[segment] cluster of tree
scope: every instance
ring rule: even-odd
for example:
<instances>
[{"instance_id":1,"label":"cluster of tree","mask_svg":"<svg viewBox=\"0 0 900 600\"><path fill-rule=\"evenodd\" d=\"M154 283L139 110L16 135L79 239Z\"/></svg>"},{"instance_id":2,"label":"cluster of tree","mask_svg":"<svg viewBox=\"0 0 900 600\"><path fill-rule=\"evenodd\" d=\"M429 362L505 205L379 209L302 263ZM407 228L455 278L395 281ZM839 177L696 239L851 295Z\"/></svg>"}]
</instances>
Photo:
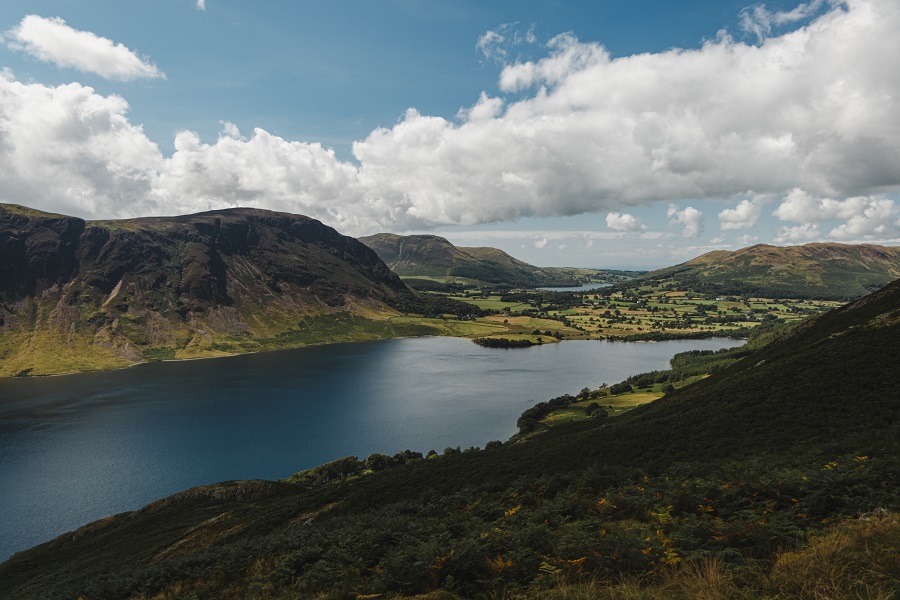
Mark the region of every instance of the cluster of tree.
<instances>
[{"instance_id":1,"label":"cluster of tree","mask_svg":"<svg viewBox=\"0 0 900 600\"><path fill-rule=\"evenodd\" d=\"M714 337L746 338L749 334L752 328L737 328L724 331L700 330L687 333L681 332L654 331L617 336L608 336L609 341L660 341L680 339L706 339Z\"/></svg>"},{"instance_id":2,"label":"cluster of tree","mask_svg":"<svg viewBox=\"0 0 900 600\"><path fill-rule=\"evenodd\" d=\"M301 471L290 477L286 480L293 483L314 484L321 484L339 481L361 475L367 472L378 472L414 461L423 460L423 453L405 450L392 456L378 453L373 453L364 460L360 460L355 456L344 457L307 470ZM435 450L429 451L429 457L435 455Z\"/></svg>"},{"instance_id":3,"label":"cluster of tree","mask_svg":"<svg viewBox=\"0 0 900 600\"><path fill-rule=\"evenodd\" d=\"M452 314L462 318L473 318L488 315L489 311L482 310L473 304L452 299L442 295L423 293L405 296L394 302L394 307L401 312L409 314L419 314L427 318L438 318L446 314Z\"/></svg>"},{"instance_id":4,"label":"cluster of tree","mask_svg":"<svg viewBox=\"0 0 900 600\"><path fill-rule=\"evenodd\" d=\"M404 278L404 283L415 290L425 292L456 293L466 290L469 286L459 283L445 283L431 279L421 278Z\"/></svg>"},{"instance_id":5,"label":"cluster of tree","mask_svg":"<svg viewBox=\"0 0 900 600\"><path fill-rule=\"evenodd\" d=\"M541 429L541 420L554 411L559 409L568 407L575 403L605 396L611 393L622 393L602 388L594 390L585 387L575 396L567 394L539 403L523 412L517 421L520 436ZM597 403L593 402L584 407L585 416L596 419L606 418L609 414ZM630 385L626 391L630 391Z\"/></svg>"},{"instance_id":6,"label":"cluster of tree","mask_svg":"<svg viewBox=\"0 0 900 600\"><path fill-rule=\"evenodd\" d=\"M582 294L573 292L554 292L537 290L539 291L517 292L511 292L502 295L500 299L504 302L526 303L541 309L543 311L556 311L567 310L581 305L582 301Z\"/></svg>"},{"instance_id":7,"label":"cluster of tree","mask_svg":"<svg viewBox=\"0 0 900 600\"><path fill-rule=\"evenodd\" d=\"M547 401L541 402L523 412L518 419L517 423L520 433L528 433L537 429L541 420L555 410L569 406L579 399L569 394L566 394Z\"/></svg>"}]
</instances>

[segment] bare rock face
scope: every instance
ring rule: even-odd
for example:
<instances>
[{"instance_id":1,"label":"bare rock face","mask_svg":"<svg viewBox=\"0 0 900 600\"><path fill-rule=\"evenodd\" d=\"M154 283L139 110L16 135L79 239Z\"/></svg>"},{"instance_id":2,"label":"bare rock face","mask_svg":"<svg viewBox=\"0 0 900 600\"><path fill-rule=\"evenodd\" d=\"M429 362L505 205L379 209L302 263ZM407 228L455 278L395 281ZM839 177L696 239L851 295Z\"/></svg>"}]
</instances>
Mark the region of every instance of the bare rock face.
<instances>
[{"instance_id":1,"label":"bare rock face","mask_svg":"<svg viewBox=\"0 0 900 600\"><path fill-rule=\"evenodd\" d=\"M23 345L60 344L63 352L104 355L130 362L138 361L145 350L162 347L168 350L208 348L223 336L238 339L270 338L290 332L303 317L360 309L384 311L410 297L412 293L367 246L308 217L253 209L230 209L169 218L143 218L115 221L93 221L38 212L24 207L0 204L0 365L12 358Z\"/></svg>"}]
</instances>

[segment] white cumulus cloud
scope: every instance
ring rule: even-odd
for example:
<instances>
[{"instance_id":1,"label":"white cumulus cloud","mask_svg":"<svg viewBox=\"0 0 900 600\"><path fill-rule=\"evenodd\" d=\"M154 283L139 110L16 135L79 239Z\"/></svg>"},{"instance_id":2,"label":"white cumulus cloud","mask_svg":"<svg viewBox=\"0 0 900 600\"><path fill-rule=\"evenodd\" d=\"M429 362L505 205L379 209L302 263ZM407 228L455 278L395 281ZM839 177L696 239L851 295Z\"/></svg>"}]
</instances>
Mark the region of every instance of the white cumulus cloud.
<instances>
[{"instance_id":1,"label":"white cumulus cloud","mask_svg":"<svg viewBox=\"0 0 900 600\"><path fill-rule=\"evenodd\" d=\"M882 198L854 198L846 200L845 204L853 206L853 214L847 217L846 222L832 229L828 236L838 240L869 239L883 237L893 237L900 233L900 227L898 227L898 218L900 218L900 209L893 200Z\"/></svg>"},{"instance_id":2,"label":"white cumulus cloud","mask_svg":"<svg viewBox=\"0 0 900 600\"><path fill-rule=\"evenodd\" d=\"M207 10L206 9L206 4L205 0L197 0L196 5L197 9L203 11Z\"/></svg>"},{"instance_id":3,"label":"white cumulus cloud","mask_svg":"<svg viewBox=\"0 0 900 600\"><path fill-rule=\"evenodd\" d=\"M721 230L729 230L750 228L754 226L758 220L762 211L762 207L757 203L747 199L742 199L735 208L722 210L719 214L720 226Z\"/></svg>"},{"instance_id":4,"label":"white cumulus cloud","mask_svg":"<svg viewBox=\"0 0 900 600\"><path fill-rule=\"evenodd\" d=\"M645 230L646 226L642 225L639 218L631 214L615 212L609 212L606 217L606 225L611 229L619 231L638 231Z\"/></svg>"},{"instance_id":5,"label":"white cumulus cloud","mask_svg":"<svg viewBox=\"0 0 900 600\"><path fill-rule=\"evenodd\" d=\"M680 210L673 204L668 207L667 214L670 224L677 224L682 226L682 236L688 238L699 237L703 231L703 223L702 212L690 206Z\"/></svg>"},{"instance_id":6,"label":"white cumulus cloud","mask_svg":"<svg viewBox=\"0 0 900 600\"><path fill-rule=\"evenodd\" d=\"M782 227L778 229L774 241L777 243L785 243L792 244L809 242L818 239L822 237L817 225L813 224L805 224L791 227Z\"/></svg>"},{"instance_id":7,"label":"white cumulus cloud","mask_svg":"<svg viewBox=\"0 0 900 600\"><path fill-rule=\"evenodd\" d=\"M364 180L375 182L378 196L409 204L409 216L438 224L491 222L530 216L568 215L626 209L652 203L784 194L798 187L815 194L849 197L900 186L900 119L900 16L900 4L889 0L855 0L846 7L837 7L797 30L748 46L725 36L696 49L612 58L600 44L580 42L570 34L555 37L542 60L512 63L503 69L499 81L500 91L524 94L524 98L507 102L501 111L483 95L468 119L459 124L410 110L395 127L377 130L353 147Z\"/></svg>"},{"instance_id":8,"label":"white cumulus cloud","mask_svg":"<svg viewBox=\"0 0 900 600\"><path fill-rule=\"evenodd\" d=\"M829 232L829 237L840 240L890 238L900 233L900 208L895 201L882 195L852 197L841 200L814 197L802 190L796 189L791 191L773 213L780 220L810 225L832 221L844 221Z\"/></svg>"},{"instance_id":9,"label":"white cumulus cloud","mask_svg":"<svg viewBox=\"0 0 900 600\"><path fill-rule=\"evenodd\" d=\"M0 76L0 179L3 201L21 203L62 213L113 216L135 216L168 210L153 203L153 194L159 171L164 168L165 161L156 145L145 136L141 128L130 123L127 118L128 103L119 96L100 96L93 89L76 83L54 87L17 82L8 71Z\"/></svg>"},{"instance_id":10,"label":"white cumulus cloud","mask_svg":"<svg viewBox=\"0 0 900 600\"><path fill-rule=\"evenodd\" d=\"M140 57L122 44L86 31L75 30L60 18L46 18L35 15L28 15L17 26L5 33L4 39L10 47L27 53L42 61L99 75L104 78L127 81L137 79L165 77L163 73L153 64Z\"/></svg>"}]
</instances>

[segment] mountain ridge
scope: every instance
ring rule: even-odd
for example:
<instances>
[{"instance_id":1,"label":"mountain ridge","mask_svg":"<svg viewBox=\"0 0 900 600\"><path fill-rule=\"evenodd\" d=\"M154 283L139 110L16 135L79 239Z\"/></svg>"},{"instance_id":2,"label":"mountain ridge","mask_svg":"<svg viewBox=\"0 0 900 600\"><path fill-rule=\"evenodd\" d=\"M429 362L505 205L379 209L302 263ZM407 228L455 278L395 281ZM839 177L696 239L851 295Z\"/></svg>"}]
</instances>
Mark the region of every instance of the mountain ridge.
<instances>
[{"instance_id":1,"label":"mountain ridge","mask_svg":"<svg viewBox=\"0 0 900 600\"><path fill-rule=\"evenodd\" d=\"M259 349L259 341L293 335L306 328L304 319L326 319L343 313L366 317L396 312L394 305L414 303L414 293L366 246L308 217L255 209L226 209L173 217L145 217L113 221L89 221L10 205L0 205L0 360L3 374L41 374L40 363L57 359L61 346L73 357L65 371L117 367L151 358L195 357Z\"/></svg>"},{"instance_id":2,"label":"mountain ridge","mask_svg":"<svg viewBox=\"0 0 900 600\"><path fill-rule=\"evenodd\" d=\"M731 295L753 295L788 298L795 297L835 300L847 300L860 297L877 289L900 277L900 247L864 244L811 243L799 246L778 246L759 244L734 251L719 250L710 252L680 264L650 272L638 278L639 281L671 279L695 291Z\"/></svg>"},{"instance_id":3,"label":"mountain ridge","mask_svg":"<svg viewBox=\"0 0 900 600\"><path fill-rule=\"evenodd\" d=\"M384 233L358 238L373 249L392 271L403 277L446 277L473 280L484 283L527 287L550 286L575 286L581 283L578 278L559 269L537 267L515 258L501 250L489 247L464 247L456 246L443 237L432 235L401 235Z\"/></svg>"}]
</instances>

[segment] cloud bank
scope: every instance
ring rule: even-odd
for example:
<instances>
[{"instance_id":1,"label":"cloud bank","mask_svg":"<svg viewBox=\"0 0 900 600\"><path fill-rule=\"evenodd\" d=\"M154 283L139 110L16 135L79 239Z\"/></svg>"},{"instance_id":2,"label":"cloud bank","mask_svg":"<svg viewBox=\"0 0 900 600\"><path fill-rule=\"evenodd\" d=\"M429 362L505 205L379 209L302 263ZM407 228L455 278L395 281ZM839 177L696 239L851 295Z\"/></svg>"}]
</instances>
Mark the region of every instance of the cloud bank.
<instances>
[{"instance_id":1,"label":"cloud bank","mask_svg":"<svg viewBox=\"0 0 900 600\"><path fill-rule=\"evenodd\" d=\"M35 15L28 15L17 26L5 33L4 39L11 48L22 51L42 61L52 63L59 67L70 68L99 75L103 78L126 81L138 79L165 77L163 73L154 65L146 61L124 46L90 32L75 30L59 18L45 18Z\"/></svg>"},{"instance_id":2,"label":"cloud bank","mask_svg":"<svg viewBox=\"0 0 900 600\"><path fill-rule=\"evenodd\" d=\"M174 155L166 156L127 117L127 102L118 96L104 96L80 84L55 87L19 82L8 72L0 80L0 158L6 166L0 176L8 200L89 216L107 217L172 213L231 206L257 206L308 214L351 234L590 213L611 213L611 229L640 231L640 224L628 224L629 208L672 204L667 218L689 238L703 231L702 212L683 203L721 199L735 206L719 213L721 229L752 228L762 211L758 196L783 200L774 215L796 224L784 227L784 240L810 236L824 213L844 221L829 231L836 238L879 234L877 220L896 228L896 206L883 195L900 188L900 5L894 0L849 0L844 3L812 2L794 16L820 14L805 26L774 37L769 29L757 44L743 43L724 33L699 48L613 58L602 46L562 34L551 41L542 60L506 64L498 77L499 97L484 93L453 120L408 110L394 126L375 130L352 146L356 162L344 162L319 144L285 140L258 128L247 138L229 124L217 140L206 144L190 131L176 134ZM63 64L63 55L84 55L77 68L120 78L162 75L121 45L69 28L62 21L28 17L6 37L38 57ZM498 57L496 35L482 38L480 52ZM790 23L792 17L760 16Z\"/></svg>"}]
</instances>

